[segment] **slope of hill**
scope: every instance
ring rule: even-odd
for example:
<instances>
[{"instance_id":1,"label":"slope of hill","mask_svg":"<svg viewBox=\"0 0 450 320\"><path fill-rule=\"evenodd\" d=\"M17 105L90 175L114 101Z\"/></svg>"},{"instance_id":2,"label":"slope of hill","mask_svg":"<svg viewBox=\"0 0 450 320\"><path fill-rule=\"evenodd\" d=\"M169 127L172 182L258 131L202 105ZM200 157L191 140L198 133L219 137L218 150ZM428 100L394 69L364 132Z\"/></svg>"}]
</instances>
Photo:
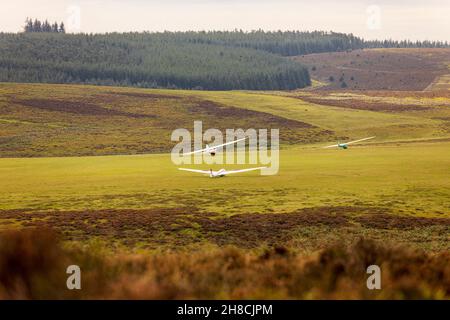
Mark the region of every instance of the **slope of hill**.
<instances>
[{"instance_id":1,"label":"slope of hill","mask_svg":"<svg viewBox=\"0 0 450 320\"><path fill-rule=\"evenodd\" d=\"M392 48L390 49L367 49L342 52L313 54L293 58L308 66L313 79L328 83L320 89L389 90L423 90L437 79L444 75L450 74L449 66L450 62L450 48L410 48L404 49Z\"/></svg>"},{"instance_id":2,"label":"slope of hill","mask_svg":"<svg viewBox=\"0 0 450 320\"><path fill-rule=\"evenodd\" d=\"M296 61L285 57L320 52L333 52L372 47L448 47L447 43L440 42L376 41L367 41L349 34L330 32L299 32L295 31L279 32L266 32L262 31L244 32L240 31L224 32L213 31L205 32L124 33L98 34L59 34L42 32L15 34L0 34L0 81L11 82L56 83L74 83L155 88L166 88L224 90L238 89L255 90L288 90L306 87L311 84L308 69Z\"/></svg>"},{"instance_id":3,"label":"slope of hill","mask_svg":"<svg viewBox=\"0 0 450 320\"><path fill-rule=\"evenodd\" d=\"M307 69L300 64L262 50L234 47L208 43L192 43L188 41L181 41L168 35L153 36L146 34L71 35L43 33L39 34L0 34L0 81L17 82L62 83L79 83L124 86L177 88L190 89L226 90L235 89L293 89L308 86L310 81Z\"/></svg>"},{"instance_id":4,"label":"slope of hill","mask_svg":"<svg viewBox=\"0 0 450 320\"><path fill-rule=\"evenodd\" d=\"M2 279L14 278L16 282L4 281L0 296L14 298L24 280L37 285L28 293L34 297L50 298L53 291L61 299L61 272L73 260L54 245L51 229L58 234L66 251L74 248L77 259L81 259L79 247L89 253L107 255L106 266L126 272L119 282L98 259L76 260L82 269L86 284L77 296L63 289L64 297L109 297L130 291L134 298L213 297L240 297L257 283L256 298L303 297L343 297L320 293L314 283L323 283L326 293L336 280L328 277L342 261L356 252L362 259L349 261L366 276L361 263L377 263L386 267L389 260L396 266L393 270L430 270L429 277L417 276L408 279L406 289L404 271L382 280L393 290L379 292L397 297L442 298L447 283L430 271L446 272L441 257L448 255L450 228L450 99L448 92L370 91L359 92L309 91L278 92L166 90L66 85L2 83L0 88L0 255L4 265ZM191 128L194 120L204 120L204 128L280 128L282 141L278 174L263 177L254 171L219 179L178 171L169 153L138 155L132 153L167 151L176 143L169 140L174 128ZM338 139L361 138L367 135L377 135L375 140L354 145L347 150L319 148ZM398 260L399 250L375 248L371 241L355 246L355 241L362 238L423 251L428 254L404 254ZM309 265L318 278L312 278L309 271L299 277L293 276L317 258L326 272L317 272L317 264ZM53 268L16 268L17 263L35 266L43 261ZM221 169L224 165L203 163L194 166L199 169ZM187 269L190 280L177 287L180 277ZM342 287L333 287L340 295L352 282L343 281ZM317 251L336 244L345 249L330 249L317 256ZM368 298L365 282L356 279L364 291L360 297ZM23 234L10 232L17 230L26 231L35 228L45 230ZM225 169L235 169L245 166L227 163ZM292 286L292 277L308 287ZM184 290L192 282L199 293ZM97 292L99 276L105 293ZM133 253L132 260L124 261L124 253ZM305 261L296 258L313 252ZM267 266L275 268L267 279ZM16 252L26 252L18 261ZM93 262L100 268L93 274ZM81 157L77 155L99 155L95 157Z\"/></svg>"},{"instance_id":5,"label":"slope of hill","mask_svg":"<svg viewBox=\"0 0 450 320\"><path fill-rule=\"evenodd\" d=\"M281 128L281 141L288 144L301 142L322 141L336 137L332 131L298 120L287 119L273 114L240 108L230 104L225 104L194 94L201 91L155 90L71 85L17 84L0 84L0 156L7 157L127 154L169 152L173 146L170 139L172 131L178 128L192 129L195 120L202 120L204 128L216 128L222 130L229 128Z\"/></svg>"},{"instance_id":6,"label":"slope of hill","mask_svg":"<svg viewBox=\"0 0 450 320\"><path fill-rule=\"evenodd\" d=\"M370 94L325 95L322 91L290 92L193 91L121 88L73 85L15 84L0 83L0 157L66 156L132 154L169 152L174 145L170 138L172 131L178 128L192 129L195 120L203 120L203 128L216 128L222 130L230 128L275 128L279 129L282 145L308 144L368 135L377 135L380 141L415 139L445 138L449 136L450 100L448 96L432 93L426 93L429 97L412 92L402 94L394 93L388 98L384 92L374 92Z\"/></svg>"}]
</instances>

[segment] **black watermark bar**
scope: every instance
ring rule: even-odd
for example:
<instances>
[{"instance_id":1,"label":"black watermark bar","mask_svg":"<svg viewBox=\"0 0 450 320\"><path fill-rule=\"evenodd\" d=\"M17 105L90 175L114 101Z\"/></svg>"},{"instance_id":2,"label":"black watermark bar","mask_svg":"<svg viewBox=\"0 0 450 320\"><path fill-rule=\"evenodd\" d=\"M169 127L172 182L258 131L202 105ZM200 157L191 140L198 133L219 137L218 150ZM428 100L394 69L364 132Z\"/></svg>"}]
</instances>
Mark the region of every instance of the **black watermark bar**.
<instances>
[{"instance_id":1,"label":"black watermark bar","mask_svg":"<svg viewBox=\"0 0 450 320\"><path fill-rule=\"evenodd\" d=\"M423 316L428 318L433 314L446 314L450 306L450 301L292 301L270 300L198 301L109 301L1 301L0 306L3 312L11 312L15 317L23 315L34 316L43 315L47 318L66 319L84 319L98 317L104 319L108 317L126 319L304 319L325 317L333 319L339 316L358 319L384 319L387 315L391 316L397 314L403 318L411 316L419 317Z\"/></svg>"}]
</instances>

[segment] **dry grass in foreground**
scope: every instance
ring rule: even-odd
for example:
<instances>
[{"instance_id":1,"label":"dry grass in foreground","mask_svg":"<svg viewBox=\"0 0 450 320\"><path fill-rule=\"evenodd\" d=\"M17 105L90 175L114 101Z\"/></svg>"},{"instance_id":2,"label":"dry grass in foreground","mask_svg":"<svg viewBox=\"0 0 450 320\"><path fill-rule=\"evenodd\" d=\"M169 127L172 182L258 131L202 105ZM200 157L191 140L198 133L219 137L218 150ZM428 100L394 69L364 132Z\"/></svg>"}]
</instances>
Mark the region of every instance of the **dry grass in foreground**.
<instances>
[{"instance_id":1,"label":"dry grass in foreground","mask_svg":"<svg viewBox=\"0 0 450 320\"><path fill-rule=\"evenodd\" d=\"M274 299L415 299L423 298L444 299L450 298L450 252L433 255L405 248L389 246L362 239L350 247L336 245L308 257L299 255L286 248L272 248L258 254L229 247L202 252L188 253L184 252L134 255L105 252L98 246L83 248L63 246L51 230L41 229L30 229L22 231L7 232L0 235L0 299L117 299L247 299L251 298ZM82 272L82 290L74 291L66 290L66 267L73 264L80 265ZM367 290L366 285L366 267L372 264L380 265L382 273L382 290Z\"/></svg>"}]
</instances>

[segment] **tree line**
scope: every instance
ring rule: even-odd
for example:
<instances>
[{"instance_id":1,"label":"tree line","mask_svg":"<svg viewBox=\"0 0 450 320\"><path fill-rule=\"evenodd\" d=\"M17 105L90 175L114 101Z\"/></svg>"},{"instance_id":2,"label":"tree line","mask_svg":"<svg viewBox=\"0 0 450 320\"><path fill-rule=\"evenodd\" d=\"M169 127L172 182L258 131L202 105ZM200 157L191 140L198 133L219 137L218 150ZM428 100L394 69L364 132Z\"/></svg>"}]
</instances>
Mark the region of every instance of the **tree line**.
<instances>
[{"instance_id":1,"label":"tree line","mask_svg":"<svg viewBox=\"0 0 450 320\"><path fill-rule=\"evenodd\" d=\"M42 22L40 20L27 18L23 29L25 33L39 32L52 33L65 33L65 26L63 22L62 21L59 25L57 21L52 24L47 21L49 20L46 20Z\"/></svg>"},{"instance_id":2,"label":"tree line","mask_svg":"<svg viewBox=\"0 0 450 320\"><path fill-rule=\"evenodd\" d=\"M447 41L432 41L428 40L422 41L400 40L402 41L394 40L373 40L369 41L364 41L364 48L446 48L450 47L450 43Z\"/></svg>"},{"instance_id":3,"label":"tree line","mask_svg":"<svg viewBox=\"0 0 450 320\"><path fill-rule=\"evenodd\" d=\"M49 23L36 23L36 19L28 27L41 26L36 30L55 30L50 32L44 31L28 31L17 34L0 34L0 81L23 82L74 83L162 88L221 90L243 89L250 90L287 90L301 88L310 85L311 81L307 68L301 64L285 57L312 53L341 51L365 48L400 47L448 47L448 42L377 41L368 41L350 34L317 31L311 32L286 31L268 32L262 30L247 32L239 30L223 32L216 31L206 32L185 32L82 34L64 34L64 25L60 24L56 33L57 22L49 29Z\"/></svg>"},{"instance_id":4,"label":"tree line","mask_svg":"<svg viewBox=\"0 0 450 320\"><path fill-rule=\"evenodd\" d=\"M172 36L182 41L187 41L193 43L218 44L227 46L251 48L266 51L284 56L294 56L314 53L343 51L356 49L373 48L410 48L414 47L418 48L422 47L427 48L440 48L449 47L450 45L447 41L416 41L404 40L400 41L392 40L373 40L367 41L362 38L350 34L322 31L303 32L299 31L271 31L257 30L248 32L240 30L233 31L216 31L194 32L182 32L172 33Z\"/></svg>"},{"instance_id":5,"label":"tree line","mask_svg":"<svg viewBox=\"0 0 450 320\"><path fill-rule=\"evenodd\" d=\"M23 33L19 34L0 34L0 81L17 82L73 83L161 88L220 90L242 89L253 90L277 90L301 88L310 85L310 77L306 67L296 62L271 53L250 48L239 48L215 44L193 43L178 40L168 35L164 36L134 33L97 35L80 34Z\"/></svg>"}]
</instances>

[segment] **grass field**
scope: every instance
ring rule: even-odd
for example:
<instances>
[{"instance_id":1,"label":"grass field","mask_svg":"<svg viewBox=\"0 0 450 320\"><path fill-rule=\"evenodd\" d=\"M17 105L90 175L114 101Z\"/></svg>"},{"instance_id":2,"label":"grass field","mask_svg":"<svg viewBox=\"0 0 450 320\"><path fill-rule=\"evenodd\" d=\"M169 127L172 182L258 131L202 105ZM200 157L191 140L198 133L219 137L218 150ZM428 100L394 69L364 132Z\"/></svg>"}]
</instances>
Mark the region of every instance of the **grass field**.
<instances>
[{"instance_id":1,"label":"grass field","mask_svg":"<svg viewBox=\"0 0 450 320\"><path fill-rule=\"evenodd\" d=\"M199 175L178 171L168 155L111 156L21 159L0 159L1 169L0 196L1 210L42 210L46 209L65 210L120 209L195 207L205 211L227 215L240 213L244 210L250 213L287 212L309 207L332 206L349 206L388 207L394 212L429 217L436 216L449 217L450 205L446 200L450 195L450 173L447 169L450 165L450 142L379 146L357 146L346 151L338 150L323 150L312 148L290 148L281 151L280 173L275 176L261 176L257 173L247 173L222 179L212 179ZM212 169L220 169L222 165L213 165Z\"/></svg>"},{"instance_id":2,"label":"grass field","mask_svg":"<svg viewBox=\"0 0 450 320\"><path fill-rule=\"evenodd\" d=\"M435 93L370 91L345 93L301 91L295 92L220 92L149 90L100 87L2 84L1 154L5 157L0 159L0 226L2 230L49 226L61 231L66 239L85 242L98 239L127 250L148 249L157 250L230 245L247 248L258 248L275 243L288 244L297 250L311 252L336 242L352 242L359 237L386 239L433 251L448 250L450 211L448 200L450 196L450 101L448 95ZM276 176L261 176L257 173L247 173L222 179L214 179L180 171L170 160L170 132L177 127L192 129L193 120L204 120L204 128L265 128L267 123L281 131L280 171ZM324 150L319 147L339 139L352 139L376 134L377 139L345 150ZM213 165L214 170L225 166Z\"/></svg>"},{"instance_id":3,"label":"grass field","mask_svg":"<svg viewBox=\"0 0 450 320\"><path fill-rule=\"evenodd\" d=\"M86 86L0 84L0 238L0 262L14 260L11 252L22 251L24 266L34 262L31 247L51 253L44 258L57 265L75 257L90 270L89 277L103 281L101 287L87 289L82 297L157 298L240 298L244 297L273 298L398 298L419 297L442 298L450 295L450 287L436 278L436 272L447 273L449 266L436 261L447 261L450 239L450 97L444 91L367 91L219 92L135 89ZM280 128L281 143L279 174L261 177L257 171L217 179L181 171L171 161L169 152L175 143L169 140L172 130L183 127L192 130L194 120L204 120L204 128ZM383 282L390 283L389 291L370 296L354 276L365 277L355 268L374 258L394 273ZM3 291L0 280L0 297L65 297L50 283L42 288L40 282L23 290ZM351 147L347 150L319 148L329 144L373 135L378 138ZM35 271L24 267L18 277L59 277L52 268ZM32 235L8 233L36 228L56 230L62 243L46 236L47 231ZM427 270L425 278L410 276L404 279L397 275L406 268ZM321 277L317 270L331 275L336 268L345 268L339 281ZM242 167L235 165L211 165L213 169ZM197 277L187 275L204 273L207 286ZM157 266L172 265L167 272ZM278 270L290 270L283 278ZM405 265L398 262L397 256L403 256ZM267 279L257 276L267 271ZM20 271L5 269L11 275ZM206 165L184 167L210 168ZM261 286L251 285L261 279ZM248 274L245 280L238 274Z\"/></svg>"},{"instance_id":4,"label":"grass field","mask_svg":"<svg viewBox=\"0 0 450 320\"><path fill-rule=\"evenodd\" d=\"M359 93L347 96L347 99L338 93L329 93L335 100L344 101L344 105L339 106L326 104L326 101L321 101L323 93L319 92L300 92L284 92L263 94L259 93L237 92L231 94L226 92L200 92L196 94L216 102L238 106L247 109L271 114L297 121L302 121L331 132L342 139L348 139L354 137L376 135L379 141L410 140L449 137L449 119L450 112L448 105L450 100L448 96L438 96L434 105L428 104L418 112L414 109L415 113L404 112L403 99L408 98L402 93L393 103L396 107L395 112L378 107L368 109L367 104L375 98ZM422 98L414 98L413 93L408 97L417 103ZM362 107L356 109L352 106L355 102ZM434 116L432 111L438 110L438 115ZM308 101L312 95L316 99Z\"/></svg>"},{"instance_id":5,"label":"grass field","mask_svg":"<svg viewBox=\"0 0 450 320\"><path fill-rule=\"evenodd\" d=\"M67 240L83 241L102 240L110 247L125 246L127 250L146 249L157 250L169 248L178 249L206 246L234 245L245 248L258 248L273 244L288 244L297 250L311 252L335 242L351 243L359 237L392 241L432 251L447 250L450 231L450 208L448 200L450 196L450 142L436 143L414 143L399 145L356 146L348 150L323 150L312 147L291 147L281 151L280 173L275 176L259 176L256 172L218 179L178 171L167 155L150 155L12 159L0 159L0 193L1 213L0 226L3 230L27 227L52 227L62 232Z\"/></svg>"}]
</instances>

